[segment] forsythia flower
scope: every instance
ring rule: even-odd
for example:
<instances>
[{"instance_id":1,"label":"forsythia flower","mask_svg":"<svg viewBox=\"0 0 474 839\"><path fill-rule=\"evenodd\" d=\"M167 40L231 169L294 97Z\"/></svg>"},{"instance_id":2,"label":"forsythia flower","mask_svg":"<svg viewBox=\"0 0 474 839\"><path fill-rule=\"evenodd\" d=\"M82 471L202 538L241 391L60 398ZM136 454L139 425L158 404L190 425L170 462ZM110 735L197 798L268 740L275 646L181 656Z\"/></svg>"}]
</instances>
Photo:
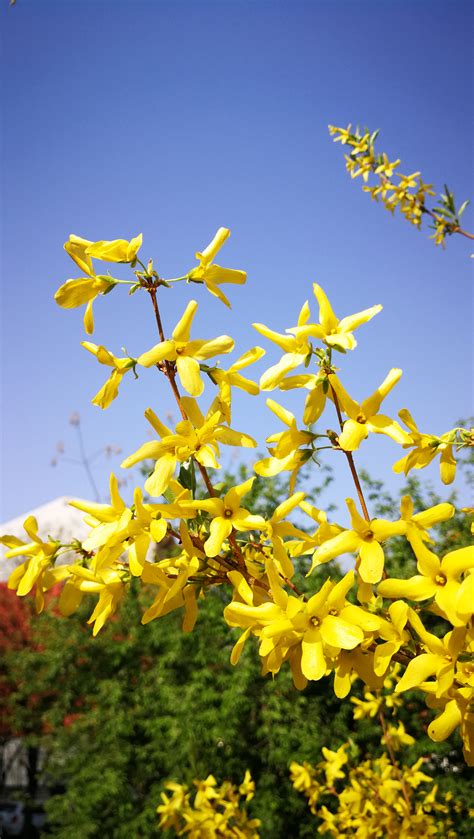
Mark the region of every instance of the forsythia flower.
<instances>
[{"instance_id":1,"label":"forsythia flower","mask_svg":"<svg viewBox=\"0 0 474 839\"><path fill-rule=\"evenodd\" d=\"M399 416L410 431L410 438L408 443L403 444L405 448L414 446L410 452L393 465L393 471L397 473L403 472L406 476L412 468L420 469L430 464L435 457L440 453L440 475L443 483L450 484L455 479L456 463L453 454L453 432L448 432L438 437L420 432L410 413L406 408L399 412Z\"/></svg>"},{"instance_id":2,"label":"forsythia flower","mask_svg":"<svg viewBox=\"0 0 474 839\"><path fill-rule=\"evenodd\" d=\"M282 587L273 560L269 558L265 564L273 601L266 601L254 606L254 597L249 587L238 572L229 572L229 576L243 602L235 600L224 610L224 618L230 626L239 626L245 630L234 649L231 661L235 665L247 635L252 632L260 638L260 655L264 658L266 671L278 672L284 660L289 659L295 685L299 689L305 688L307 680L320 680L331 668L331 660L342 650L353 650L365 639L364 631L371 632L379 626L378 618L347 602L345 598L354 581L354 572L349 572L337 585L328 579L321 589L306 602L286 593Z\"/></svg>"},{"instance_id":3,"label":"forsythia flower","mask_svg":"<svg viewBox=\"0 0 474 839\"><path fill-rule=\"evenodd\" d=\"M234 340L225 334L211 340L190 340L190 330L198 305L196 301L190 300L183 315L173 331L171 340L162 341L150 350L139 356L137 363L145 367L150 367L158 363L166 361L175 363L180 380L185 390L193 396L200 396L204 389L204 383L201 378L200 373L199 360L205 360L222 353L231 352L234 346Z\"/></svg>"},{"instance_id":4,"label":"forsythia flower","mask_svg":"<svg viewBox=\"0 0 474 839\"><path fill-rule=\"evenodd\" d=\"M270 435L267 439L266 443L276 443L275 447L268 447L271 457L257 461L254 465L254 469L257 474L264 477L271 477L283 471L291 471L290 486L290 491L293 492L298 471L311 456L313 451L309 448L300 449L301 445L310 447L316 435L308 431L302 431L297 428L295 416L289 411L271 399L267 399L266 404L283 423L288 426L288 430Z\"/></svg>"},{"instance_id":5,"label":"forsythia flower","mask_svg":"<svg viewBox=\"0 0 474 839\"><path fill-rule=\"evenodd\" d=\"M406 521L390 522L383 519L372 519L369 523L357 511L354 501L348 497L346 501L351 517L352 529L346 530L323 543L314 553L310 572L317 566L345 553L359 552L358 569L360 576L365 583L376 583L381 579L384 566L384 553L381 543L392 536L403 535L406 531Z\"/></svg>"},{"instance_id":6,"label":"forsythia flower","mask_svg":"<svg viewBox=\"0 0 474 839\"><path fill-rule=\"evenodd\" d=\"M136 452L125 459L122 464L122 468L128 468L143 460L152 459L156 461L153 473L145 482L145 490L154 497L160 496L168 487L178 462L183 463L191 457L205 467L221 468L215 457L219 454L218 442L232 446L255 447L257 442L248 435L234 430L221 424L221 413L210 410L205 418L195 400L187 397L181 397L181 404L188 418L178 423L175 435L158 418L150 408L145 411L145 416L160 437L161 441L153 441L143 444Z\"/></svg>"},{"instance_id":7,"label":"forsythia flower","mask_svg":"<svg viewBox=\"0 0 474 839\"><path fill-rule=\"evenodd\" d=\"M412 536L411 544L417 558L417 563L419 574L407 580L387 579L381 582L378 587L378 593L384 597L406 598L417 602L433 598L441 611L454 626L464 626L466 622L465 617L458 612L458 603L457 598L461 585L459 581L460 576L465 572L474 570L474 547L470 546L458 549L447 553L441 561L433 552L429 550L419 537Z\"/></svg>"},{"instance_id":8,"label":"forsythia flower","mask_svg":"<svg viewBox=\"0 0 474 839\"><path fill-rule=\"evenodd\" d=\"M216 255L226 240L230 235L230 230L222 227L218 229L214 238L208 246L201 252L197 252L195 256L199 261L200 264L189 272L187 276L188 280L194 282L200 282L204 283L208 291L230 308L230 303L218 286L224 283L239 284L244 284L246 281L246 272L241 270L228 269L212 263Z\"/></svg>"},{"instance_id":9,"label":"forsythia flower","mask_svg":"<svg viewBox=\"0 0 474 839\"><path fill-rule=\"evenodd\" d=\"M14 569L8 579L8 588L15 591L21 597L27 595L36 584L36 611L41 612L44 606L44 592L65 576L64 567L60 569L54 569L53 564L60 546L60 541L48 539L45 543L38 535L38 522L34 516L28 516L23 525L25 531L32 541L28 543L23 542L15 536L7 535L0 538L0 542L10 548L5 554L6 559L25 555L27 559Z\"/></svg>"},{"instance_id":10,"label":"forsythia flower","mask_svg":"<svg viewBox=\"0 0 474 839\"><path fill-rule=\"evenodd\" d=\"M410 439L397 422L386 416L378 413L381 403L399 380L402 374L400 369L392 368L378 389L369 397L361 403L357 403L349 396L336 376L331 374L329 378L331 385L338 397L343 409L349 418L344 423L343 430L339 436L339 446L346 451L353 451L358 449L362 441L368 436L369 432L385 434L401 445L408 445Z\"/></svg>"},{"instance_id":11,"label":"forsythia flower","mask_svg":"<svg viewBox=\"0 0 474 839\"><path fill-rule=\"evenodd\" d=\"M277 333L260 323L252 323L253 327L261 334L285 351L279 362L271 367L260 377L260 390L272 390L282 382L287 373L304 363L310 358L312 349L306 339L296 336ZM310 315L309 306L307 300L300 311L298 319L298 326L303 326L307 321Z\"/></svg>"},{"instance_id":12,"label":"forsythia flower","mask_svg":"<svg viewBox=\"0 0 474 839\"><path fill-rule=\"evenodd\" d=\"M218 407L227 423L231 423L231 388L236 387L252 395L257 395L259 392L259 386L254 382L241 375L240 371L261 358L266 353L261 347L253 347L243 355L226 370L217 367L206 369L211 378L218 386L219 390L219 394L215 401L216 407Z\"/></svg>"},{"instance_id":13,"label":"forsythia flower","mask_svg":"<svg viewBox=\"0 0 474 839\"><path fill-rule=\"evenodd\" d=\"M287 330L301 340L306 340L310 337L320 338L327 346L343 352L354 349L357 344L352 332L361 325L372 319L383 308L380 304L339 320L334 313L325 292L318 284L314 284L312 289L319 304L319 324L298 323L298 326Z\"/></svg>"},{"instance_id":14,"label":"forsythia flower","mask_svg":"<svg viewBox=\"0 0 474 839\"><path fill-rule=\"evenodd\" d=\"M56 302L63 308L74 308L87 303L84 319L85 332L92 335L94 328L92 305L94 300L99 294L104 294L116 285L116 281L111 277L96 274L93 267L92 257L112 262L134 262L138 250L142 242L141 234L130 241L122 240L93 242L71 234L63 248L78 266L87 276L68 280L57 291L55 295Z\"/></svg>"},{"instance_id":15,"label":"forsythia flower","mask_svg":"<svg viewBox=\"0 0 474 839\"><path fill-rule=\"evenodd\" d=\"M118 358L103 346L97 345L91 342L81 342L82 346L95 356L100 363L113 368L112 373L105 383L92 400L92 404L96 405L105 410L117 396L122 379L126 372L135 368L136 360L130 357Z\"/></svg>"},{"instance_id":16,"label":"forsythia flower","mask_svg":"<svg viewBox=\"0 0 474 839\"><path fill-rule=\"evenodd\" d=\"M192 506L205 511L211 515L210 534L204 545L204 549L207 556L214 557L218 555L226 538L231 534L232 530L242 531L265 528L265 520L260 516L251 514L245 509L240 506L241 499L251 490L255 478L251 478L245 482L230 489L223 498L209 498L192 502Z\"/></svg>"},{"instance_id":17,"label":"forsythia flower","mask_svg":"<svg viewBox=\"0 0 474 839\"><path fill-rule=\"evenodd\" d=\"M430 542L434 541L428 535L426 531L438 523L445 521L453 517L455 510L454 506L449 503L440 503L426 510L414 514L414 507L412 499L408 495L404 495L401 500L400 507L401 519L407 522L406 538L411 542L412 538Z\"/></svg>"}]
</instances>

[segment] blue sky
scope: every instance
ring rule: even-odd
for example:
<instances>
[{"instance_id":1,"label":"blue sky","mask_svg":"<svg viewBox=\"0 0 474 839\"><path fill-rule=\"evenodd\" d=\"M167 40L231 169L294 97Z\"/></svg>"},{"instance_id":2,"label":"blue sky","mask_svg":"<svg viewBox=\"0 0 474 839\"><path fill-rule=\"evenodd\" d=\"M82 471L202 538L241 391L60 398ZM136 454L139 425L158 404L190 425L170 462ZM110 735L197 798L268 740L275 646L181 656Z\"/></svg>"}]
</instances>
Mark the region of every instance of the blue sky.
<instances>
[{"instance_id":1,"label":"blue sky","mask_svg":"<svg viewBox=\"0 0 474 839\"><path fill-rule=\"evenodd\" d=\"M105 412L89 404L107 373L79 344L84 338L81 311L61 311L52 299L58 285L79 274L61 246L71 232L96 240L144 234L143 257L153 257L162 276L178 276L194 265L194 252L206 245L221 224L233 232L219 258L220 264L248 270L246 287L227 287L234 307L230 313L201 287L181 285L163 295L163 317L171 330L191 295L200 303L193 334L203 338L226 332L236 339L236 356L257 342L268 348L267 358L254 368L256 376L277 359L277 352L250 328L255 319L281 331L295 324L300 305L312 297L312 282L323 285L340 317L380 302L385 310L359 332L358 350L343 359L341 376L355 399L369 395L393 366L403 368L404 376L385 404L388 414L409 406L422 429L440 434L470 411L470 242L454 236L443 253L428 237L374 205L345 172L341 148L328 138L327 124L361 123L381 130L380 149L402 159L404 173L419 170L440 189L446 180L460 202L469 196L472 146L471 77L472 13L466 1L289 2L90 0L19 0L13 9L2 0L0 15L4 72L3 102L2 477L1 517L4 521L60 495L91 496L85 474L72 464L49 465L60 439L71 457L78 451L68 416L78 410L89 452L113 442L128 454L149 437L142 411L150 404L163 419L174 409L170 396L152 369L135 381L124 381L119 399ZM157 342L148 299L116 291L96 304L96 340L120 356L123 344L134 357ZM280 429L263 402L237 392L233 426L257 436L262 451L265 435ZM401 481L388 473L400 450L393 442L377 436L364 445L356 461L397 488ZM341 463L331 498L339 503L352 488ZM103 492L110 464L97 460L95 476ZM424 473L442 493L437 466ZM471 208L465 213L465 227L474 228ZM336 427L329 416L322 425Z\"/></svg>"}]
</instances>

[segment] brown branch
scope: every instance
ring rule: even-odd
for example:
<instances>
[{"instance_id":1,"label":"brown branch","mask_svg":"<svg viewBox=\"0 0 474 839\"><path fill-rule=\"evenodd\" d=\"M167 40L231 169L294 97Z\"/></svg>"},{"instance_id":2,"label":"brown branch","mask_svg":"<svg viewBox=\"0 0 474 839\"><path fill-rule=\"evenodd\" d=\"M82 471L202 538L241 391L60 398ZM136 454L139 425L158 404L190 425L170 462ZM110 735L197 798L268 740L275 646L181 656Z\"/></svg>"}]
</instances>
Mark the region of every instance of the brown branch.
<instances>
[{"instance_id":1,"label":"brown branch","mask_svg":"<svg viewBox=\"0 0 474 839\"><path fill-rule=\"evenodd\" d=\"M361 506L365 518L369 523L371 520L365 500L360 482L355 465L352 453L341 449L344 453L346 457L351 473L356 489ZM332 383L330 383L331 391L338 418L341 431L343 430L343 419L337 395L333 387Z\"/></svg>"}]
</instances>

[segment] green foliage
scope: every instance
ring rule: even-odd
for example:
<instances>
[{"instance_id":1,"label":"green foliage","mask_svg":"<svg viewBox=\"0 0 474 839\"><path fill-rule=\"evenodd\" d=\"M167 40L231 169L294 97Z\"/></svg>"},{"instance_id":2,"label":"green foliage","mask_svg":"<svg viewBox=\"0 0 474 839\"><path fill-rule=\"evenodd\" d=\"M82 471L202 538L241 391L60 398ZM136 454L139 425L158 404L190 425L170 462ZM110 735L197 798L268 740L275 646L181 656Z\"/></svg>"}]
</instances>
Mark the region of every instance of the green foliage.
<instances>
[{"instance_id":1,"label":"green foliage","mask_svg":"<svg viewBox=\"0 0 474 839\"><path fill-rule=\"evenodd\" d=\"M27 742L46 751L46 774L54 793L46 805L55 839L127 839L131 836L150 837L158 835L156 810L165 781L174 780L190 784L212 772L220 783L224 778L239 784L247 768L256 782L256 794L249 807L252 816L261 819L263 839L315 836L314 819L301 796L290 786L289 769L290 761L318 763L323 745L335 750L349 738L362 755L382 753L378 720L353 721L351 703L338 701L328 678L312 683L301 693L294 689L288 667L274 679L261 676L256 646L248 642L238 667L229 665L230 652L238 634L223 623L223 589L212 590L201 602L197 626L191 636L181 631L179 614L174 613L141 627L139 620L153 593L137 585L115 618L94 640L84 622L92 607L87 601L76 615L66 620L55 615L54 604L33 623L34 643L22 655L8 654L7 663L15 689L9 699L17 727L28 732ZM398 714L416 741L406 759L428 755L427 771L467 806L469 796L467 774L461 753L451 742L435 744L424 734L431 715L413 691ZM399 502L366 475L365 481L374 514L394 516ZM468 533L461 514L438 528L442 546L465 545ZM387 569L391 574L414 563L409 545L401 542L388 552ZM259 511L272 511L282 498L279 480L264 495L257 484ZM420 508L436 502L433 495L416 481L410 481L410 493ZM333 569L324 565L311 576L310 587L318 587ZM470 835L460 814L457 829L460 837ZM362 697L362 689L355 683L353 695Z\"/></svg>"}]
</instances>

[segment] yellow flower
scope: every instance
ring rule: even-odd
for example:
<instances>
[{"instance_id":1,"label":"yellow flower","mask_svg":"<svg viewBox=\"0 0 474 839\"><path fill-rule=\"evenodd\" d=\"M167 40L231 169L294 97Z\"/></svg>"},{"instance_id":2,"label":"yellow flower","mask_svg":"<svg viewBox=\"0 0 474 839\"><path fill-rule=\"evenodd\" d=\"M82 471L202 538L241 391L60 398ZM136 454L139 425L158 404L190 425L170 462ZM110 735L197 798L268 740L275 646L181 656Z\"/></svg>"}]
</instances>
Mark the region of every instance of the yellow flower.
<instances>
[{"instance_id":1,"label":"yellow flower","mask_svg":"<svg viewBox=\"0 0 474 839\"><path fill-rule=\"evenodd\" d=\"M86 248L86 255L104 261L118 263L134 263L138 252L142 244L143 236L140 234L129 241L120 239L109 241L90 242Z\"/></svg>"},{"instance_id":2,"label":"yellow flower","mask_svg":"<svg viewBox=\"0 0 474 839\"><path fill-rule=\"evenodd\" d=\"M346 530L325 542L315 551L311 568L309 574L317 566L333 559L346 553L359 552L359 557L357 565L360 576L365 583L376 583L382 578L384 564L384 553L381 543L392 536L403 535L406 531L406 521L390 522L383 519L373 519L369 522L358 513L354 501L348 497L346 501L351 518L352 530Z\"/></svg>"},{"instance_id":3,"label":"yellow flower","mask_svg":"<svg viewBox=\"0 0 474 839\"><path fill-rule=\"evenodd\" d=\"M309 431L302 431L297 428L295 416L290 412L271 399L267 399L266 404L283 423L288 426L288 430L270 435L267 439L267 443L276 443L275 447L268 447L271 457L257 461L254 465L254 469L257 474L264 477L271 477L283 471L291 471L290 486L290 491L293 492L297 474L299 470L312 455L312 449L308 448L301 450L300 446L310 446L316 436Z\"/></svg>"},{"instance_id":4,"label":"yellow flower","mask_svg":"<svg viewBox=\"0 0 474 839\"><path fill-rule=\"evenodd\" d=\"M460 588L459 577L466 571L474 570L474 547L470 546L458 549L447 553L441 561L422 541L419 536L412 535L410 542L417 558L419 574L407 580L387 579L381 582L378 588L378 593L384 597L406 598L418 602L434 597L436 603L443 613L454 626L464 626L466 621L458 611L458 603L457 598Z\"/></svg>"},{"instance_id":5,"label":"yellow flower","mask_svg":"<svg viewBox=\"0 0 474 839\"><path fill-rule=\"evenodd\" d=\"M190 329L199 304L192 299L188 304L180 320L173 331L171 340L162 341L150 350L139 356L137 363L145 367L150 367L161 362L167 361L175 363L180 380L185 390L193 396L200 396L204 389L204 383L201 378L199 360L205 360L222 353L231 352L234 346L234 341L228 335L223 335L211 340L190 340Z\"/></svg>"},{"instance_id":6,"label":"yellow flower","mask_svg":"<svg viewBox=\"0 0 474 839\"><path fill-rule=\"evenodd\" d=\"M95 573L84 567L76 565L69 567L73 577L73 584L81 593L99 593L99 599L88 621L89 624L93 624L93 636L95 637L105 624L114 614L125 593L125 585L123 572L118 568L103 568Z\"/></svg>"},{"instance_id":7,"label":"yellow flower","mask_svg":"<svg viewBox=\"0 0 474 839\"><path fill-rule=\"evenodd\" d=\"M430 684L434 688L436 697L440 697L452 687L455 676L457 659L463 649L466 636L466 627L456 627L441 639L431 633L427 632L421 621L420 617L411 609L409 609L409 622L419 637L426 652L418 655L410 661L401 679L395 687L395 692L400 693L418 687L425 690L427 685L430 691ZM435 676L435 683L425 683L430 676Z\"/></svg>"},{"instance_id":8,"label":"yellow flower","mask_svg":"<svg viewBox=\"0 0 474 839\"><path fill-rule=\"evenodd\" d=\"M451 484L455 477L456 463L453 454L453 431L447 432L439 437L418 432L418 428L410 413L407 409L403 409L399 412L399 416L410 431L410 442L403 444L405 448L415 446L408 454L396 462L392 467L394 472L399 473L403 471L406 476L412 468L420 469L428 465L440 453L440 474L443 484Z\"/></svg>"},{"instance_id":9,"label":"yellow flower","mask_svg":"<svg viewBox=\"0 0 474 839\"><path fill-rule=\"evenodd\" d=\"M111 375L92 400L92 404L104 409L108 407L118 394L119 387L123 377L127 371L134 368L137 362L130 357L118 358L116 357L102 345L97 345L91 342L81 342L83 347L93 354L100 363L113 368Z\"/></svg>"},{"instance_id":10,"label":"yellow flower","mask_svg":"<svg viewBox=\"0 0 474 839\"><path fill-rule=\"evenodd\" d=\"M241 500L250 490L255 479L251 478L245 482L230 489L223 498L209 498L192 502L192 506L205 511L212 516L209 536L204 545L204 549L207 556L214 557L221 551L224 540L231 534L232 530L243 531L265 528L265 520L260 516L251 514L245 509L240 506Z\"/></svg>"},{"instance_id":11,"label":"yellow flower","mask_svg":"<svg viewBox=\"0 0 474 839\"><path fill-rule=\"evenodd\" d=\"M273 673L278 672L284 660L289 659L295 685L299 689L304 688L308 680L320 680L331 667L331 659L342 650L352 650L364 640L364 630L370 631L378 625L378 618L347 602L345 597L354 582L354 572L349 572L337 585L328 579L321 589L306 602L286 593L282 587L275 564L269 557L265 565L273 599L254 605L254 595L238 572L229 572L228 576L236 587L237 596L242 598L243 602L235 599L223 612L228 625L241 627L246 631L237 643L230 660L235 664L246 637L251 631L260 638L260 655L265 659L265 669Z\"/></svg>"},{"instance_id":12,"label":"yellow flower","mask_svg":"<svg viewBox=\"0 0 474 839\"><path fill-rule=\"evenodd\" d=\"M288 377L281 381L279 386L282 391L297 388L303 388L309 391L305 403L303 415L303 424L310 427L320 417L324 410L326 403L326 398L331 396L330 391L326 392L327 386L323 383L328 381L326 374L322 372L318 374L301 374Z\"/></svg>"},{"instance_id":13,"label":"yellow flower","mask_svg":"<svg viewBox=\"0 0 474 839\"><path fill-rule=\"evenodd\" d=\"M261 334L285 351L279 362L271 367L261 376L260 383L261 390L272 390L282 382L286 374L301 364L304 364L311 355L312 349L306 339L296 335L288 335L277 333L260 323L252 323L253 327ZM310 315L309 306L307 300L300 311L298 319L298 327L303 327Z\"/></svg>"},{"instance_id":14,"label":"yellow flower","mask_svg":"<svg viewBox=\"0 0 474 839\"><path fill-rule=\"evenodd\" d=\"M259 386L254 382L241 375L240 371L258 360L265 354L265 350L259 347L253 347L244 354L225 371L219 367L205 368L211 378L218 386L219 390L219 394L214 401L215 406L220 410L227 424L231 422L231 388L236 387L252 395L257 395L259 392Z\"/></svg>"},{"instance_id":15,"label":"yellow flower","mask_svg":"<svg viewBox=\"0 0 474 839\"><path fill-rule=\"evenodd\" d=\"M85 551L96 553L91 563L91 570L95 572L106 566L110 566L127 550L130 570L133 576L141 576L151 541L158 543L164 538L167 532L167 522L156 509L154 505L144 504L141 489L135 487L133 509L128 508L119 493L117 480L113 472L110 477L111 505L75 500L70 502L72 506L87 513L87 522L92 528L91 534L81 543Z\"/></svg>"},{"instance_id":16,"label":"yellow flower","mask_svg":"<svg viewBox=\"0 0 474 839\"><path fill-rule=\"evenodd\" d=\"M187 276L188 281L204 283L208 291L230 308L230 303L218 286L224 283L239 284L245 284L247 275L245 271L224 268L216 264L212 264L216 255L226 240L230 235L230 230L222 227L218 229L214 238L208 246L201 252L196 253L196 259L199 260L199 265L190 271Z\"/></svg>"},{"instance_id":17,"label":"yellow flower","mask_svg":"<svg viewBox=\"0 0 474 839\"><path fill-rule=\"evenodd\" d=\"M412 537L421 539L430 542L434 541L426 534L426 530L443 521L445 521L453 517L455 510L454 505L447 503L440 503L428 509L414 514L414 507L412 499L408 495L402 496L400 507L401 519L407 521L407 528L406 535L408 540L411 541Z\"/></svg>"},{"instance_id":18,"label":"yellow flower","mask_svg":"<svg viewBox=\"0 0 474 839\"><path fill-rule=\"evenodd\" d=\"M330 303L324 291L318 284L313 284L314 294L319 304L319 324L312 324L300 325L287 331L304 340L310 337L319 338L330 347L343 352L354 349L357 344L352 332L361 325L371 320L383 308L380 304L339 320L334 313Z\"/></svg>"},{"instance_id":19,"label":"yellow flower","mask_svg":"<svg viewBox=\"0 0 474 839\"><path fill-rule=\"evenodd\" d=\"M9 548L4 555L6 559L25 555L27 559L14 569L8 579L8 588L15 591L21 597L27 595L36 584L36 611L41 612L44 606L44 592L50 588L60 579L67 575L65 568L59 569L54 569L54 562L61 543L57 540L43 541L38 534L38 522L34 516L28 516L23 525L24 529L31 541L26 543L16 537L7 535L0 538L0 543L4 544Z\"/></svg>"},{"instance_id":20,"label":"yellow flower","mask_svg":"<svg viewBox=\"0 0 474 839\"><path fill-rule=\"evenodd\" d=\"M358 449L362 441L367 438L369 432L380 434L385 434L401 445L409 444L410 439L397 422L386 416L378 413L382 402L401 377L402 371L396 368L392 368L378 389L369 397L360 404L356 402L349 396L336 376L332 374L328 378L343 408L349 419L345 421L342 433L339 436L339 444L344 451L353 451Z\"/></svg>"},{"instance_id":21,"label":"yellow flower","mask_svg":"<svg viewBox=\"0 0 474 839\"><path fill-rule=\"evenodd\" d=\"M152 459L156 461L154 471L145 483L145 489L151 496L158 497L166 490L171 480L178 462L182 463L192 457L204 467L221 468L216 458L219 453L219 443L232 446L255 447L257 442L249 436L221 424L221 413L210 409L205 418L195 400L187 397L181 397L181 404L189 419L176 424L175 434L161 422L151 408L145 410L145 416L160 437L161 441L151 441L144 444L133 454L126 458L121 464L123 468L128 468L143 460Z\"/></svg>"}]
</instances>

